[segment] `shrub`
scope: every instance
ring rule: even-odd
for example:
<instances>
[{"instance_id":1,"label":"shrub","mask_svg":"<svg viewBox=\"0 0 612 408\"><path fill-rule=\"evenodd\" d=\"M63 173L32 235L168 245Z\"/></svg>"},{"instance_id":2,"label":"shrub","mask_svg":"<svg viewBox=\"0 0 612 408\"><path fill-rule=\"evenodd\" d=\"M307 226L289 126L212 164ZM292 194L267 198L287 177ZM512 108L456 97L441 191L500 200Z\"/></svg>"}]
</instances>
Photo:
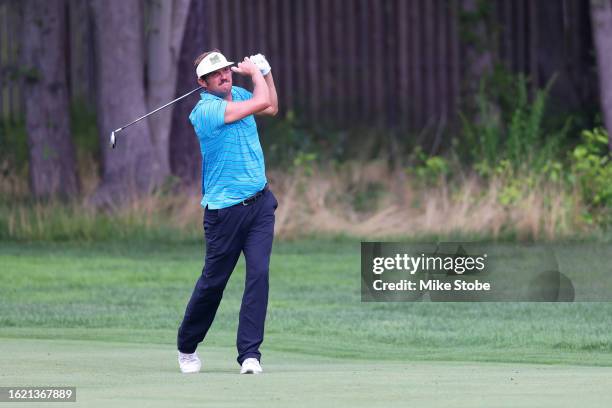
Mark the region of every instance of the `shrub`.
<instances>
[{"instance_id":1,"label":"shrub","mask_svg":"<svg viewBox=\"0 0 612 408\"><path fill-rule=\"evenodd\" d=\"M535 91L533 97L529 98L528 81L520 74L515 81L515 88L511 93L516 96L512 99L505 98L501 101L495 97L495 91L487 88L488 81L482 80L477 100L477 111L474 118L468 118L462 113L463 133L462 145L457 144L460 155L469 162L473 163L473 168L481 175L487 177L494 175L498 170L496 169L502 161L507 161L514 172L518 170L553 171L558 170L559 166L555 161L560 154L560 146L566 140L571 123L571 119L566 120L562 127L544 128L543 121L551 81L546 88Z\"/></svg>"},{"instance_id":2,"label":"shrub","mask_svg":"<svg viewBox=\"0 0 612 408\"><path fill-rule=\"evenodd\" d=\"M608 134L604 128L600 127L591 130L585 130L581 133L583 142L575 147L571 155L572 159L573 173L580 188L583 201L589 206L591 211L584 215L587 221L608 224L612 221L612 167L608 150Z\"/></svg>"},{"instance_id":3,"label":"shrub","mask_svg":"<svg viewBox=\"0 0 612 408\"><path fill-rule=\"evenodd\" d=\"M413 151L411 161L415 163L408 168L407 174L414 175L421 185L436 185L447 178L451 173L451 165L448 160L443 157L435 155L431 156L427 155L418 145Z\"/></svg>"}]
</instances>

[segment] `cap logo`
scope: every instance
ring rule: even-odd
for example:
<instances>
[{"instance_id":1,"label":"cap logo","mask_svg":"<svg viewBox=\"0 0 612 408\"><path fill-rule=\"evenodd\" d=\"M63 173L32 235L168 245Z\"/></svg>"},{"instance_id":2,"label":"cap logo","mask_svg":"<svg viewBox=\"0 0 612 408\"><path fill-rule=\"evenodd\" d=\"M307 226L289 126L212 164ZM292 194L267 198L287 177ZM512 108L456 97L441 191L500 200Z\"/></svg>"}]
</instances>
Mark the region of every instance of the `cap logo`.
<instances>
[{"instance_id":1,"label":"cap logo","mask_svg":"<svg viewBox=\"0 0 612 408\"><path fill-rule=\"evenodd\" d=\"M210 57L210 63L212 64L216 64L220 62L220 58L218 54L217 56L216 54Z\"/></svg>"}]
</instances>

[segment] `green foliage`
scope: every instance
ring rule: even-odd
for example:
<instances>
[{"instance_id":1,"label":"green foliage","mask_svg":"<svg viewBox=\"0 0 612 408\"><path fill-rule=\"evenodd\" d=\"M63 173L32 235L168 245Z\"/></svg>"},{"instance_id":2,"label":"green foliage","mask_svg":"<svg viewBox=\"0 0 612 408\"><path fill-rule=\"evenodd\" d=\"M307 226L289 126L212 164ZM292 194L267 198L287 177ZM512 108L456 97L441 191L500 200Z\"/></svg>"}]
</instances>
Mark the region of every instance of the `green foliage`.
<instances>
[{"instance_id":1,"label":"green foliage","mask_svg":"<svg viewBox=\"0 0 612 408\"><path fill-rule=\"evenodd\" d=\"M482 80L477 101L478 108L474 118L469 118L461 114L463 125L463 144L458 146L460 155L472 163L475 170L484 177L489 177L500 171L506 171L508 166L515 172L522 170L532 170L536 172L548 172L555 177L559 177L560 164L557 159L560 155L560 146L565 142L572 120L567 120L561 128L545 128L543 124L549 87L534 92L533 98L529 98L529 91L527 81L524 76L520 75L516 78L514 91L509 93L513 98L495 98L495 92L489 92L486 87L487 81ZM498 168L503 161L505 168ZM507 81L501 80L502 88Z\"/></svg>"},{"instance_id":2,"label":"green foliage","mask_svg":"<svg viewBox=\"0 0 612 408\"><path fill-rule=\"evenodd\" d=\"M23 174L27 168L28 158L28 150L27 135L23 119L18 121L4 120L0 122L0 169L2 172L1 177L7 177L9 172Z\"/></svg>"},{"instance_id":3,"label":"green foliage","mask_svg":"<svg viewBox=\"0 0 612 408\"><path fill-rule=\"evenodd\" d=\"M260 139L265 155L267 167L272 167L289 168L296 165L296 161L300 162L307 159L304 155L315 152L314 140L312 132L305 130L300 124L294 112L290 111L282 118L262 118L263 126L264 130Z\"/></svg>"},{"instance_id":4,"label":"green foliage","mask_svg":"<svg viewBox=\"0 0 612 408\"><path fill-rule=\"evenodd\" d=\"M28 167L29 157L27 134L24 117L17 120L0 120L0 177L8 177L8 172L17 173L21 176L25 176ZM99 145L96 122L96 116L94 111L87 108L87 104L77 101L71 104L71 129L72 137L77 153L86 155L99 159L99 153L100 149Z\"/></svg>"},{"instance_id":5,"label":"green foliage","mask_svg":"<svg viewBox=\"0 0 612 408\"><path fill-rule=\"evenodd\" d=\"M511 162L507 159L505 159L500 161L494 170L496 175L503 183L499 198L499 202L504 205L507 206L514 204L520 200L523 196L523 188L522 188L524 180L521 178L514 176Z\"/></svg>"},{"instance_id":6,"label":"green foliage","mask_svg":"<svg viewBox=\"0 0 612 408\"><path fill-rule=\"evenodd\" d=\"M612 206L612 168L608 146L608 134L604 128L599 127L592 130L583 130L582 135L583 142L574 148L571 155L574 174L579 185L583 201L596 211L585 215L588 221L597 221L607 223L612 222L611 210Z\"/></svg>"},{"instance_id":7,"label":"green foliage","mask_svg":"<svg viewBox=\"0 0 612 408\"><path fill-rule=\"evenodd\" d=\"M409 167L408 172L416 176L419 182L423 185L434 185L447 178L451 172L451 166L448 160L440 156L429 156L423 151L421 147L417 146L412 153L413 166Z\"/></svg>"},{"instance_id":8,"label":"green foliage","mask_svg":"<svg viewBox=\"0 0 612 408\"><path fill-rule=\"evenodd\" d=\"M305 175L309 176L313 174L314 166L316 164L317 154L313 153L297 152L293 160L293 169L299 169L303 171Z\"/></svg>"},{"instance_id":9,"label":"green foliage","mask_svg":"<svg viewBox=\"0 0 612 408\"><path fill-rule=\"evenodd\" d=\"M339 163L356 160L365 161L386 157L391 149L390 143L389 130L373 126L367 127L354 127L342 129L333 129L313 122L305 123L294 111L290 111L283 117L264 117L258 118L258 125L260 129L260 139L268 168L292 169L296 164L296 160L301 161L313 153L319 162L330 162ZM407 144L398 143L399 154L403 154ZM410 138L402 138L406 143Z\"/></svg>"}]
</instances>

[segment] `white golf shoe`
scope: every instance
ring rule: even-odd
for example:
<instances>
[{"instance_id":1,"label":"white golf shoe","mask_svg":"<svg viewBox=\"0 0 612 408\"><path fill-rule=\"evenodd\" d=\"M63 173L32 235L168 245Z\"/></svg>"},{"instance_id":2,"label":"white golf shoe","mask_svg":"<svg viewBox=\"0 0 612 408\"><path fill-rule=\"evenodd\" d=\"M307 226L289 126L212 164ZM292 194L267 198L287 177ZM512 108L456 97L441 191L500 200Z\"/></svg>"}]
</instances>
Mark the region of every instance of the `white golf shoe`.
<instances>
[{"instance_id":1,"label":"white golf shoe","mask_svg":"<svg viewBox=\"0 0 612 408\"><path fill-rule=\"evenodd\" d=\"M200 371L201 367L201 362L198 357L196 352L190 354L182 353L179 350L178 355L178 360L181 372L184 373L196 373Z\"/></svg>"},{"instance_id":2,"label":"white golf shoe","mask_svg":"<svg viewBox=\"0 0 612 408\"><path fill-rule=\"evenodd\" d=\"M240 372L240 374L259 374L263 372L263 370L259 362L256 358L248 358L243 361L242 366Z\"/></svg>"}]
</instances>

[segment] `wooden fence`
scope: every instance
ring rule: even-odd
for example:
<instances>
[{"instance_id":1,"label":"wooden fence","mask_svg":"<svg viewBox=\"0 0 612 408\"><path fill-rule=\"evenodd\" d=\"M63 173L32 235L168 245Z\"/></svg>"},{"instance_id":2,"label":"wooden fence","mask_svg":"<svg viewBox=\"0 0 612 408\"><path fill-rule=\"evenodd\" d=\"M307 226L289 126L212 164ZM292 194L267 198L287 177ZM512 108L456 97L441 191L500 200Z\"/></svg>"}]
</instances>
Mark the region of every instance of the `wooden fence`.
<instances>
[{"instance_id":1,"label":"wooden fence","mask_svg":"<svg viewBox=\"0 0 612 408\"><path fill-rule=\"evenodd\" d=\"M460 63L456 1L434 1L426 0L404 1L342 0L257 0L251 1L229 0L211 0L209 4L209 14L206 18L211 47L217 47L234 58L260 51L270 59L277 82L281 104L316 122L344 124L355 123L406 125L415 128L423 126L429 121L452 113L457 105L460 76Z\"/></svg>"},{"instance_id":2,"label":"wooden fence","mask_svg":"<svg viewBox=\"0 0 612 408\"><path fill-rule=\"evenodd\" d=\"M432 123L453 122L461 100L465 66L461 32L459 0L192 0L206 2L201 18L206 30L208 48L219 48L233 61L257 52L263 52L270 60L278 87L281 107L285 112L291 109L314 124L345 126L356 124L395 126L415 130L422 129ZM588 2L580 0L496 0L491 2L499 28L496 56L514 71L526 72L538 86L546 82L555 71L561 69L572 83L566 92L574 92L575 99L585 98L580 92L591 47L588 20ZM93 106L95 98L95 49L92 37L91 12L85 0L69 0L67 8L69 25L67 55L70 69L68 73L71 96ZM2 93L0 100L0 114L4 117L18 117L23 110L18 81L10 78L11 69L17 64L19 18L11 2L0 2L0 54Z\"/></svg>"}]
</instances>

